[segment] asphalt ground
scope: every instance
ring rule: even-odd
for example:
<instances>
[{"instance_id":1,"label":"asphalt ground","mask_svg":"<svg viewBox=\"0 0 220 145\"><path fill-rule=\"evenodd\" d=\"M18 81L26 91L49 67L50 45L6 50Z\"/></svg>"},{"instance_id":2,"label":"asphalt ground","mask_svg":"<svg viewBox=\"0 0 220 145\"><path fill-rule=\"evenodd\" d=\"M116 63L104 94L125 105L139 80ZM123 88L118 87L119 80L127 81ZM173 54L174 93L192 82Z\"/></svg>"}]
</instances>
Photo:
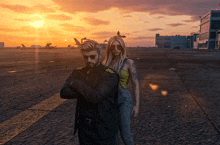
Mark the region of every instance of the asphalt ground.
<instances>
[{"instance_id":1,"label":"asphalt ground","mask_svg":"<svg viewBox=\"0 0 220 145\"><path fill-rule=\"evenodd\" d=\"M220 51L194 50L176 50L154 49L128 49L127 52L129 58L133 59L136 65L140 87L140 110L138 118L132 118L131 126L133 139L136 145L171 144L220 144ZM84 62L78 50L65 48L66 49L49 49L45 50L41 49L0 49L0 144L9 145L14 144L30 145L31 144L49 144L47 145L73 144L78 145L78 134L73 135L75 106L77 100L66 100L59 98L59 92L72 69L79 67L84 66ZM128 87L133 96L131 84Z\"/></svg>"}]
</instances>

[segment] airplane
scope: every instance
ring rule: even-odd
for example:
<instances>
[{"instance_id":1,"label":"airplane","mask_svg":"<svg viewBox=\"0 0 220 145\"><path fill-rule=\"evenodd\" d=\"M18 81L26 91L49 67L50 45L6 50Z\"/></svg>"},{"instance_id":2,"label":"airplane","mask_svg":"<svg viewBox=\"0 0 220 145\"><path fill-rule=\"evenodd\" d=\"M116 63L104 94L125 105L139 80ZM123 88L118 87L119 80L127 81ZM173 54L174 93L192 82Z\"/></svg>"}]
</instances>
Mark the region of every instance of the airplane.
<instances>
[{"instance_id":1,"label":"airplane","mask_svg":"<svg viewBox=\"0 0 220 145\"><path fill-rule=\"evenodd\" d=\"M21 43L22 47L20 46L15 47L18 49L22 49L20 50L29 48L31 47L26 47L23 43L22 45Z\"/></svg>"},{"instance_id":2,"label":"airplane","mask_svg":"<svg viewBox=\"0 0 220 145\"><path fill-rule=\"evenodd\" d=\"M53 48L56 48L58 46L51 46L52 43L47 43L45 47L43 48L51 48L49 49Z\"/></svg>"},{"instance_id":3,"label":"airplane","mask_svg":"<svg viewBox=\"0 0 220 145\"><path fill-rule=\"evenodd\" d=\"M27 47L23 44L21 44L23 48L25 48Z\"/></svg>"},{"instance_id":4,"label":"airplane","mask_svg":"<svg viewBox=\"0 0 220 145\"><path fill-rule=\"evenodd\" d=\"M74 39L76 43L77 44L74 44L79 46L81 43L75 38Z\"/></svg>"},{"instance_id":5,"label":"airplane","mask_svg":"<svg viewBox=\"0 0 220 145\"><path fill-rule=\"evenodd\" d=\"M86 37L85 37L81 39L81 43L75 38L74 39L76 43L75 45L78 45L79 48L79 45L84 41L82 40L89 40L91 39L86 39ZM103 43L99 43L101 47L101 49L105 49L107 45L108 44L105 44L105 42L109 42L106 40L105 39L104 43Z\"/></svg>"}]
</instances>

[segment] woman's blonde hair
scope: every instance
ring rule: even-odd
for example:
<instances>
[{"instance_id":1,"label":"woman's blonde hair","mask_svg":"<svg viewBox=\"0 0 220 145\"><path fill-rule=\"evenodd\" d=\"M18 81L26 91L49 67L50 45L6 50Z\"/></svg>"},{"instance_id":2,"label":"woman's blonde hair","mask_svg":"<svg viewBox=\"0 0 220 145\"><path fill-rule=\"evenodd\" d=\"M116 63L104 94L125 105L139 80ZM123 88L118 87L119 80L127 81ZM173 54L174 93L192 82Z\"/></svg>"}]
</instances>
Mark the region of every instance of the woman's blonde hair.
<instances>
[{"instance_id":1,"label":"woman's blonde hair","mask_svg":"<svg viewBox=\"0 0 220 145\"><path fill-rule=\"evenodd\" d=\"M113 36L115 37L111 37L108 42L108 44L106 50L106 55L104 63L105 66L110 67L111 64L111 68L115 70L115 71L119 73L119 70L122 64L124 59L126 56L126 49L125 44L123 40L120 36ZM113 60L113 55L111 51L111 46L114 41L115 43L115 41L119 42L122 47L122 49L118 57Z\"/></svg>"}]
</instances>

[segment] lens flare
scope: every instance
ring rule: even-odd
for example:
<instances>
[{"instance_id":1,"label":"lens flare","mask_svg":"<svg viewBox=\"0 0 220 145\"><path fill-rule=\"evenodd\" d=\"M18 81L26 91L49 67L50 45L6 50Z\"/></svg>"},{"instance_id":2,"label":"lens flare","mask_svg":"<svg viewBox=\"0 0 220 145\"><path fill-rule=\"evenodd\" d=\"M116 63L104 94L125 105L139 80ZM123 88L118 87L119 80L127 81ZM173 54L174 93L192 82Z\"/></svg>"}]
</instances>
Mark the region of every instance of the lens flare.
<instances>
[{"instance_id":1,"label":"lens flare","mask_svg":"<svg viewBox=\"0 0 220 145\"><path fill-rule=\"evenodd\" d=\"M169 93L166 91L161 91L161 93L164 97L165 96Z\"/></svg>"},{"instance_id":2,"label":"lens flare","mask_svg":"<svg viewBox=\"0 0 220 145\"><path fill-rule=\"evenodd\" d=\"M150 84L148 85L150 86L153 91L154 89L154 91L158 89L160 87L158 85Z\"/></svg>"}]
</instances>

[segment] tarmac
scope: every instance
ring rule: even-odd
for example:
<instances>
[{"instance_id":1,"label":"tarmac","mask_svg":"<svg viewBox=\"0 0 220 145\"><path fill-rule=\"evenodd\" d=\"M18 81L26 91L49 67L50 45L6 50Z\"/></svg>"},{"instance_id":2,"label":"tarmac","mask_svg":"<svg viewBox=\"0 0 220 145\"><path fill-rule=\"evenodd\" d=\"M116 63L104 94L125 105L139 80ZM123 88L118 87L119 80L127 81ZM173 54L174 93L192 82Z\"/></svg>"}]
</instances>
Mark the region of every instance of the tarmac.
<instances>
[{"instance_id":1,"label":"tarmac","mask_svg":"<svg viewBox=\"0 0 220 145\"><path fill-rule=\"evenodd\" d=\"M140 108L138 117L132 119L131 126L133 139L136 145L164 145L189 144L220 145L220 51L214 50L182 50L160 49L127 49L127 56L135 62L137 70L140 89ZM11 49L0 49L0 137L0 144L11 145L11 144L34 145L58 145L62 144L69 145L78 145L78 134L73 135L75 106L76 104L76 99L67 100L59 98L59 93L72 69L85 66L80 52L76 49L65 48L61 49ZM133 96L132 86L129 83L128 88ZM105 54L104 49L102 59L104 59Z\"/></svg>"}]
</instances>

